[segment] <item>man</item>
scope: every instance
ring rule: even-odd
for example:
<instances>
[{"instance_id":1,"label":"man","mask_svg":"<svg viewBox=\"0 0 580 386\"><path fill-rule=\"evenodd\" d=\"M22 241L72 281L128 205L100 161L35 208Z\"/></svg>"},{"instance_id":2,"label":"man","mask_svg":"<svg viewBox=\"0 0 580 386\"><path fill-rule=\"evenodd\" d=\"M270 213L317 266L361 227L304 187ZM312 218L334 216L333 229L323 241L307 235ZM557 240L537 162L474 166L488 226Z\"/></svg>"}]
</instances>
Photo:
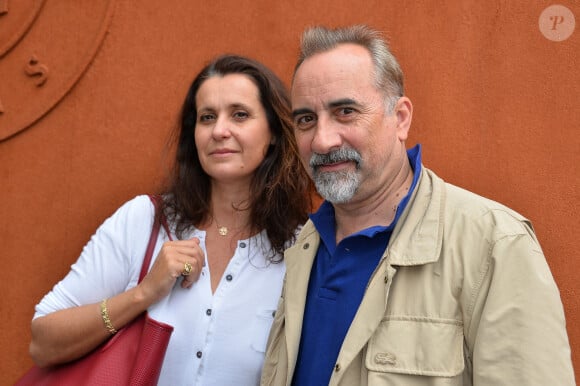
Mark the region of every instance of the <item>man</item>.
<instances>
[{"instance_id":1,"label":"man","mask_svg":"<svg viewBox=\"0 0 580 386\"><path fill-rule=\"evenodd\" d=\"M405 145L412 118L412 103L403 93L403 76L398 64L377 32L363 25L334 30L317 27L305 32L292 86L292 100L295 132L301 156L325 202L304 227L296 243L285 255L287 269L285 285L271 332L261 385L321 386L326 385L432 385L499 385L520 386L575 385L562 305L557 288L529 221L506 207L449 184L422 165L420 146L407 151Z\"/></svg>"}]
</instances>

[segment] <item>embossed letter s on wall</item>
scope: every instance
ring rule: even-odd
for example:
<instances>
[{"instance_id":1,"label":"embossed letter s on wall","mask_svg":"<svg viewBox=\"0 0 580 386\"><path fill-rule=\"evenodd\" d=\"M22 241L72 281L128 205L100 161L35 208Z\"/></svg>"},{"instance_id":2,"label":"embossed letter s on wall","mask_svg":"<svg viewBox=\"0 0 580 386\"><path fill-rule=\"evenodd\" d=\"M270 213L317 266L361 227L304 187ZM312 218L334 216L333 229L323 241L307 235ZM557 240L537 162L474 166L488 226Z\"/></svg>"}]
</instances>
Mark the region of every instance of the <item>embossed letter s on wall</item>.
<instances>
[{"instance_id":1,"label":"embossed letter s on wall","mask_svg":"<svg viewBox=\"0 0 580 386\"><path fill-rule=\"evenodd\" d=\"M90 66L102 43L110 25L115 7L115 0L80 0L60 2L41 0L0 0L0 90L0 141L5 140L33 125L55 107L70 91Z\"/></svg>"},{"instance_id":2,"label":"embossed letter s on wall","mask_svg":"<svg viewBox=\"0 0 580 386\"><path fill-rule=\"evenodd\" d=\"M30 77L36 77L36 87L40 87L44 85L47 79L48 75L48 67L43 64L39 63L38 59L37 59L36 55L32 55L25 69L26 74Z\"/></svg>"}]
</instances>

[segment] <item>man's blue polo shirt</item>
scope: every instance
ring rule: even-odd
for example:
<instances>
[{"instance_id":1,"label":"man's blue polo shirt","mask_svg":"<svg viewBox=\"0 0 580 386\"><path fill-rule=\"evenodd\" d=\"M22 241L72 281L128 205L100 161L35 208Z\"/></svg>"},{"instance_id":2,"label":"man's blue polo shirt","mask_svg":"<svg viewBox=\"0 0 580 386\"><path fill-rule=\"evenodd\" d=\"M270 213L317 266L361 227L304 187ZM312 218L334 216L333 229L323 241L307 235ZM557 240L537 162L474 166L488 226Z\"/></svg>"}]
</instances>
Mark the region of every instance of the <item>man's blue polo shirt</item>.
<instances>
[{"instance_id":1,"label":"man's blue polo shirt","mask_svg":"<svg viewBox=\"0 0 580 386\"><path fill-rule=\"evenodd\" d=\"M308 287L299 351L292 386L327 386L343 341L361 302L368 282L388 244L391 235L396 223L407 204L419 178L421 165L421 149L418 145L407 151L414 173L413 181L409 191L399 204L393 222L388 226L373 226L344 238L337 246L335 240L335 215L333 205L325 201L316 213L310 217L322 239L311 271Z\"/></svg>"}]
</instances>

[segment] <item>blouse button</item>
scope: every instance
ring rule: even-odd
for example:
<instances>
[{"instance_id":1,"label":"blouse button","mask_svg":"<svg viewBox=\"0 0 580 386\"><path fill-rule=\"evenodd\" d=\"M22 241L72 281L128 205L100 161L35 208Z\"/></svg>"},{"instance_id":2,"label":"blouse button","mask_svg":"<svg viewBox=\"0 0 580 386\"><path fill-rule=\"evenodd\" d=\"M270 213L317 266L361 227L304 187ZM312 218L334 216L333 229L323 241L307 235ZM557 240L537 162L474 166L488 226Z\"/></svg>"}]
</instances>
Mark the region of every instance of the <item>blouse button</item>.
<instances>
[{"instance_id":1,"label":"blouse button","mask_svg":"<svg viewBox=\"0 0 580 386\"><path fill-rule=\"evenodd\" d=\"M304 248L305 250L309 248L309 243L305 243L303 246L303 250Z\"/></svg>"},{"instance_id":2,"label":"blouse button","mask_svg":"<svg viewBox=\"0 0 580 386\"><path fill-rule=\"evenodd\" d=\"M339 372L341 369L341 367L339 363L337 363L336 365L335 363L334 370L335 372Z\"/></svg>"},{"instance_id":3,"label":"blouse button","mask_svg":"<svg viewBox=\"0 0 580 386\"><path fill-rule=\"evenodd\" d=\"M207 309L206 311L206 315L211 316L212 312L212 310L211 309Z\"/></svg>"},{"instance_id":4,"label":"blouse button","mask_svg":"<svg viewBox=\"0 0 580 386\"><path fill-rule=\"evenodd\" d=\"M242 242L238 245L242 248L245 248L246 247L246 243L244 242Z\"/></svg>"},{"instance_id":5,"label":"blouse button","mask_svg":"<svg viewBox=\"0 0 580 386\"><path fill-rule=\"evenodd\" d=\"M231 274L229 274L226 276L226 280L228 281L232 281L233 277Z\"/></svg>"},{"instance_id":6,"label":"blouse button","mask_svg":"<svg viewBox=\"0 0 580 386\"><path fill-rule=\"evenodd\" d=\"M202 352L200 351L199 350L196 354L197 358L201 358L202 356Z\"/></svg>"}]
</instances>

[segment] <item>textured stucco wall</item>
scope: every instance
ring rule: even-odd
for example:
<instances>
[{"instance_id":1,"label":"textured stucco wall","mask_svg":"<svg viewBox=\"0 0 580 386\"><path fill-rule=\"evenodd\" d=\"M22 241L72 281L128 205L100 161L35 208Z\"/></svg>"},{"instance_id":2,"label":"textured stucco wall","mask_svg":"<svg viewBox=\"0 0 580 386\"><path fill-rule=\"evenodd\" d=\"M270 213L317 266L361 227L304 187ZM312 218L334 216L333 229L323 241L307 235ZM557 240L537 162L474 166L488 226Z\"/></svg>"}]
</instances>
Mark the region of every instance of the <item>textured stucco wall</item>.
<instances>
[{"instance_id":1,"label":"textured stucco wall","mask_svg":"<svg viewBox=\"0 0 580 386\"><path fill-rule=\"evenodd\" d=\"M242 0L192 1L113 0L89 1L0 0L0 293L1 327L0 384L11 384L32 363L28 357L29 323L35 303L63 276L97 226L121 204L135 195L155 191L163 181L168 153L166 141L190 81L208 58L227 51L253 56L270 66L288 83L293 67L300 33L308 24L340 25L365 22L387 33L406 73L407 93L416 108L409 146L423 143L425 163L451 182L501 202L528 216L533 222L558 285L565 307L577 378L580 366L580 328L579 239L576 233L580 203L580 139L577 133L580 121L579 28L566 41L556 42L544 38L537 25L542 10L554 3L494 0L487 2L472 0L450 2L369 0L356 4L343 0L290 1ZM570 8L580 23L580 3L567 0L558 3Z\"/></svg>"}]
</instances>

